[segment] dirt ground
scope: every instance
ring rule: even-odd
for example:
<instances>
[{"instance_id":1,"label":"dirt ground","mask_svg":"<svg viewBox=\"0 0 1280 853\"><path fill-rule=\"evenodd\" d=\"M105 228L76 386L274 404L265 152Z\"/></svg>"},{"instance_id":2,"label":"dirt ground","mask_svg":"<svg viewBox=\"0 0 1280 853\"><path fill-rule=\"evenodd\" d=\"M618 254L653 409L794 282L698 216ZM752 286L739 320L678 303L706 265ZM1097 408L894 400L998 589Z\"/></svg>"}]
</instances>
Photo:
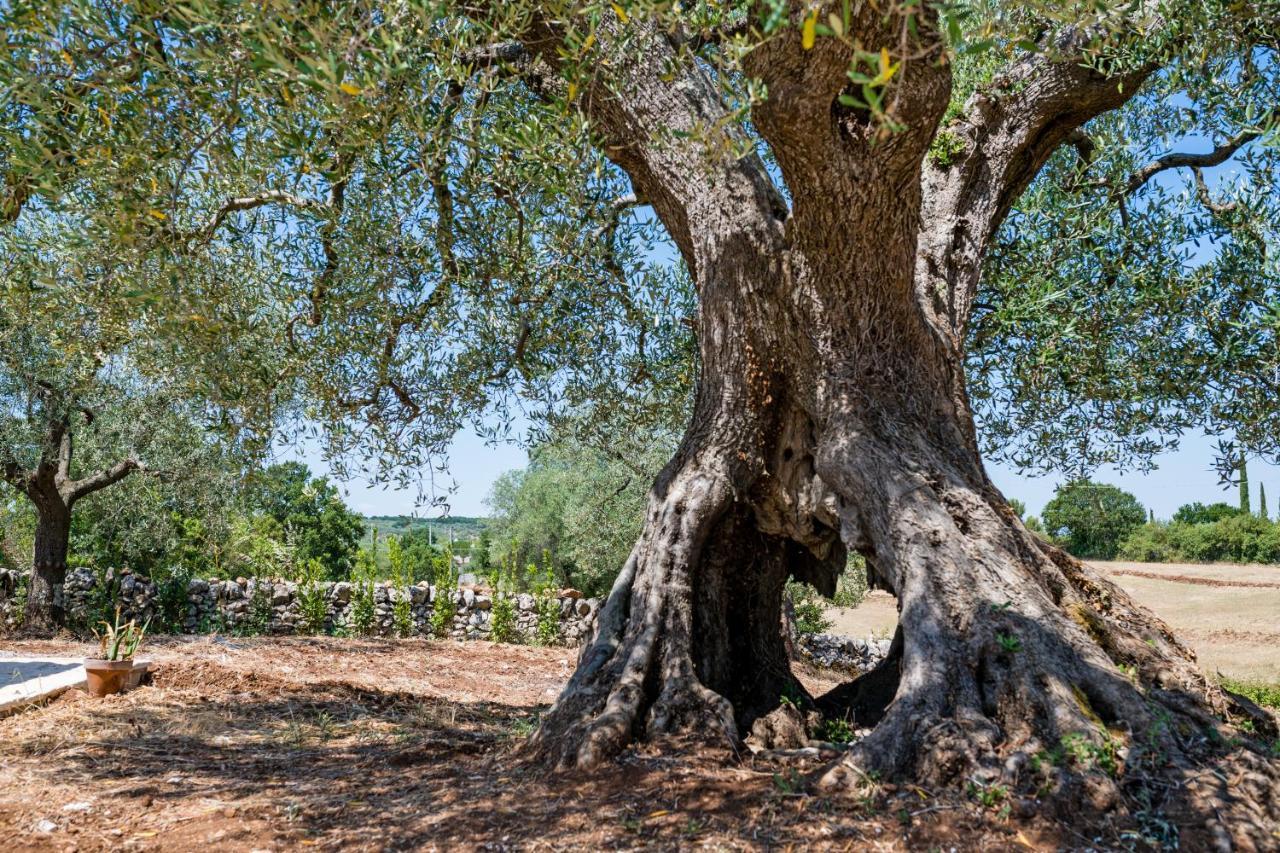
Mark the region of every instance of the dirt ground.
<instances>
[{"instance_id":1,"label":"dirt ground","mask_svg":"<svg viewBox=\"0 0 1280 853\"><path fill-rule=\"evenodd\" d=\"M1095 566L1171 625L1179 637L1193 648L1204 671L1240 680L1280 683L1280 566L1213 564L1158 564L1123 562L1093 562ZM891 636L897 621L896 604L892 595L873 591L858 609L832 609L828 614L834 624L832 631L855 636Z\"/></svg>"},{"instance_id":2,"label":"dirt ground","mask_svg":"<svg viewBox=\"0 0 1280 853\"><path fill-rule=\"evenodd\" d=\"M724 752L648 746L593 774L542 774L520 763L517 748L571 671L570 651L472 643L281 638L163 638L148 649L157 666L151 685L99 701L75 689L46 704L0 720L0 834L6 850L563 849L664 849L1009 850L1111 847L1119 832L1053 821L1033 800L992 804L873 783L860 795L811 796L800 791L804 776L831 757L727 760ZM84 655L86 645L55 641L0 643L19 653ZM830 676L809 671L801 674L814 692L833 686Z\"/></svg>"}]
</instances>

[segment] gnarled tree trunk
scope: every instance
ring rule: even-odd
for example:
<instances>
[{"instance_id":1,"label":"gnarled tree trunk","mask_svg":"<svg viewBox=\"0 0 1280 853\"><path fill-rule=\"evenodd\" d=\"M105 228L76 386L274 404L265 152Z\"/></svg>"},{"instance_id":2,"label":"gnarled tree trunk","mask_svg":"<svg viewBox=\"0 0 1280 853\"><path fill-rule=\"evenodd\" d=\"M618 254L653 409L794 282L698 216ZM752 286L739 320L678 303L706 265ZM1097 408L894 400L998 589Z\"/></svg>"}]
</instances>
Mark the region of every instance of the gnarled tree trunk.
<instances>
[{"instance_id":1,"label":"gnarled tree trunk","mask_svg":"<svg viewBox=\"0 0 1280 853\"><path fill-rule=\"evenodd\" d=\"M37 634L50 633L63 624L65 617L63 605L57 594L65 581L71 521L70 507L55 497L37 502L37 523L35 532L33 562L23 619L24 630Z\"/></svg>"},{"instance_id":2,"label":"gnarled tree trunk","mask_svg":"<svg viewBox=\"0 0 1280 853\"><path fill-rule=\"evenodd\" d=\"M64 608L56 593L65 581L72 513L75 503L82 498L118 482L143 467L135 458L125 458L111 466L77 480L71 477L73 453L72 422L67 410L50 390L45 393L46 414L45 433L39 461L33 469L25 470L10 456L0 455L0 476L32 502L37 514L32 567L23 619L23 630L38 635L51 634L64 624Z\"/></svg>"},{"instance_id":3,"label":"gnarled tree trunk","mask_svg":"<svg viewBox=\"0 0 1280 853\"><path fill-rule=\"evenodd\" d=\"M946 64L916 63L898 93L901 129L886 141L865 115L837 104L849 58L838 45L802 46L798 37L777 36L752 53L747 68L767 82L770 97L753 109L754 124L776 155L792 199L789 211L757 159L733 154L742 147L707 75L679 57L668 37L652 29L641 51L620 52L611 68L617 77L587 94L585 107L614 158L659 213L689 266L698 288L701 371L692 422L679 450L651 491L646 525L601 614L598 635L584 651L577 672L531 742L536 754L560 766L592 766L637 739L684 731L732 745L793 686L779 630L779 600L788 575L831 589L847 550L863 553L900 604L900 629L891 658L865 681L817 700L830 714L846 709L875 730L815 781L825 785L854 784L872 771L930 786L997 780L1034 787L1031 758L1072 744L1124 778L1199 779L1194 800L1255 829L1280 818L1276 766L1248 748L1232 757L1252 786L1239 797L1194 773L1204 762L1226 760L1198 735L1228 713L1252 713L1206 681L1165 625L1088 567L1041 543L1026 531L984 473L963 385L964 303L976 283L977 258L1013 199L1072 126L1116 104L1115 83L1067 62L1009 92L1044 106L1042 113L986 111L998 139L969 172L923 181L923 156L949 96ZM853 24L867 44L891 43L898 33L876 12ZM1071 779L1089 777L1094 806L1106 806L1118 789L1078 767ZM549 26L526 43L554 65L555 30ZM957 244L967 247L958 272L939 271ZM1259 712L1252 721L1274 736L1274 721ZM923 205L925 186L945 195Z\"/></svg>"}]
</instances>

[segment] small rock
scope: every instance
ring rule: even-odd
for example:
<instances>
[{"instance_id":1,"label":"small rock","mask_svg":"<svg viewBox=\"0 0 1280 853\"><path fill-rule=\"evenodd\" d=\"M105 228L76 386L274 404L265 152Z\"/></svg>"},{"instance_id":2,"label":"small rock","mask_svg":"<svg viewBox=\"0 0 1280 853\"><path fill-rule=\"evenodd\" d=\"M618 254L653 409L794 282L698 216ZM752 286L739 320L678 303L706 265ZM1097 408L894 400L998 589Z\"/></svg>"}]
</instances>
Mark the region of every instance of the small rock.
<instances>
[{"instance_id":1,"label":"small rock","mask_svg":"<svg viewBox=\"0 0 1280 853\"><path fill-rule=\"evenodd\" d=\"M90 810L92 806L91 802L87 801L78 801L65 804L62 808L62 812L68 812L72 813L85 812Z\"/></svg>"},{"instance_id":2,"label":"small rock","mask_svg":"<svg viewBox=\"0 0 1280 853\"><path fill-rule=\"evenodd\" d=\"M54 832L58 828L56 823L47 819L43 819L35 825L35 832L43 834L48 834Z\"/></svg>"}]
</instances>

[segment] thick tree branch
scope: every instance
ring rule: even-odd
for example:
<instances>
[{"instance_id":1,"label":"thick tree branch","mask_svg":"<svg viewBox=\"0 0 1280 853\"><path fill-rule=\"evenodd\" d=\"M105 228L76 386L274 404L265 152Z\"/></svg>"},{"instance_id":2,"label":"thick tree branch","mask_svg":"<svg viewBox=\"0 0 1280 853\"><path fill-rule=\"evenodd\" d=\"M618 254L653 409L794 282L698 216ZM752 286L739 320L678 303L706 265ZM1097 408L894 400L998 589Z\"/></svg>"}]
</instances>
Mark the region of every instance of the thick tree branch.
<instances>
[{"instance_id":1,"label":"thick tree branch","mask_svg":"<svg viewBox=\"0 0 1280 853\"><path fill-rule=\"evenodd\" d=\"M1014 203L1060 144L1071 143L1086 164L1093 154L1092 143L1079 129L1089 120L1128 101L1155 67L1145 67L1116 78L1095 71L1067 55L1067 59L1038 54L1023 57L995 78L991 86L971 97L962 116L938 132L960 149L946 158L926 159L923 169L924 201L915 275L917 298L931 317L937 330L958 352L963 340L987 249ZM1076 37L1084 45L1085 33Z\"/></svg>"},{"instance_id":2,"label":"thick tree branch","mask_svg":"<svg viewBox=\"0 0 1280 853\"><path fill-rule=\"evenodd\" d=\"M71 430L67 429L64 433L61 440L58 456L58 462L57 475L60 480L65 480L69 475L71 461L73 450L73 442Z\"/></svg>"},{"instance_id":3,"label":"thick tree branch","mask_svg":"<svg viewBox=\"0 0 1280 853\"><path fill-rule=\"evenodd\" d=\"M593 76L578 99L582 109L604 140L604 153L629 175L636 193L650 201L695 276L706 256L715 254L724 237L723 223L737 218L742 224L741 235L757 230L766 243L779 239L787 205L757 156L738 154L751 146L747 135L722 98L716 84L688 52L677 47L657 24L633 19L625 25L607 16L597 33L601 63L611 68L610 80ZM522 39L529 52L542 64L559 73L563 38L557 21L536 20Z\"/></svg>"},{"instance_id":4,"label":"thick tree branch","mask_svg":"<svg viewBox=\"0 0 1280 853\"><path fill-rule=\"evenodd\" d=\"M133 458L127 458L112 466L88 477L70 483L67 490L69 498L68 503L76 501L85 496L114 484L122 480L134 471L143 469L142 463Z\"/></svg>"}]
</instances>

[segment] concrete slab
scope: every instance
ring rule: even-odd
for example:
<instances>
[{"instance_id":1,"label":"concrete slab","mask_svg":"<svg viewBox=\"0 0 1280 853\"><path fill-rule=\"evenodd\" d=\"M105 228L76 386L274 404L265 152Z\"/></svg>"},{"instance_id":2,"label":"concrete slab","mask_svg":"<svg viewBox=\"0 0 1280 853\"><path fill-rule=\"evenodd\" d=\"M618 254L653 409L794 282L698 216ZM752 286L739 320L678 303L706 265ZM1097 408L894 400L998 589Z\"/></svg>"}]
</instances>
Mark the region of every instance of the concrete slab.
<instances>
[{"instance_id":1,"label":"concrete slab","mask_svg":"<svg viewBox=\"0 0 1280 853\"><path fill-rule=\"evenodd\" d=\"M15 712L33 703L49 699L73 687L84 687L85 675L81 660L45 657L15 657L0 657L0 716Z\"/></svg>"}]
</instances>

